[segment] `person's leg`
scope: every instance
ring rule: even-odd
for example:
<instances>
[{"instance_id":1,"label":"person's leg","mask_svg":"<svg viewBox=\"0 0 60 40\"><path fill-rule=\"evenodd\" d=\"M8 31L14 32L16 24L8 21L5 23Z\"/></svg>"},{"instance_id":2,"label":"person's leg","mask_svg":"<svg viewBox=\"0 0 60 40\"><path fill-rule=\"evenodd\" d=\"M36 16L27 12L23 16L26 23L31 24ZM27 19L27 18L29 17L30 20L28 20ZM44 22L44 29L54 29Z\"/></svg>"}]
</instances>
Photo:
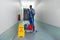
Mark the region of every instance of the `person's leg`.
<instances>
[{"instance_id":1,"label":"person's leg","mask_svg":"<svg viewBox=\"0 0 60 40\"><path fill-rule=\"evenodd\" d=\"M29 17L29 21L30 25L32 22L31 21L31 17Z\"/></svg>"},{"instance_id":2,"label":"person's leg","mask_svg":"<svg viewBox=\"0 0 60 40\"><path fill-rule=\"evenodd\" d=\"M31 25L33 25L33 31L35 31L34 20L34 18L31 18Z\"/></svg>"},{"instance_id":3,"label":"person's leg","mask_svg":"<svg viewBox=\"0 0 60 40\"><path fill-rule=\"evenodd\" d=\"M30 17L30 24L32 24L32 21Z\"/></svg>"},{"instance_id":4,"label":"person's leg","mask_svg":"<svg viewBox=\"0 0 60 40\"><path fill-rule=\"evenodd\" d=\"M33 20L33 31L35 31L34 21L34 17Z\"/></svg>"}]
</instances>

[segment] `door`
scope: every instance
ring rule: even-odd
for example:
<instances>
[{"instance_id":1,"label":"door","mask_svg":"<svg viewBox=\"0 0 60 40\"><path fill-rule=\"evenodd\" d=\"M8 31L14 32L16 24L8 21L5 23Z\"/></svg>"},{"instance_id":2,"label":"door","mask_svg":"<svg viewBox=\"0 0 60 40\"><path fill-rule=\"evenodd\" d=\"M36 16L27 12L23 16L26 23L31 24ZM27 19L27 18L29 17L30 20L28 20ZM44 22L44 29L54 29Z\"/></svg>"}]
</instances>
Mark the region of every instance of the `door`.
<instances>
[{"instance_id":1,"label":"door","mask_svg":"<svg viewBox=\"0 0 60 40\"><path fill-rule=\"evenodd\" d=\"M27 20L28 20L29 15L28 14L29 9L24 8L23 11L24 18L22 19Z\"/></svg>"}]
</instances>

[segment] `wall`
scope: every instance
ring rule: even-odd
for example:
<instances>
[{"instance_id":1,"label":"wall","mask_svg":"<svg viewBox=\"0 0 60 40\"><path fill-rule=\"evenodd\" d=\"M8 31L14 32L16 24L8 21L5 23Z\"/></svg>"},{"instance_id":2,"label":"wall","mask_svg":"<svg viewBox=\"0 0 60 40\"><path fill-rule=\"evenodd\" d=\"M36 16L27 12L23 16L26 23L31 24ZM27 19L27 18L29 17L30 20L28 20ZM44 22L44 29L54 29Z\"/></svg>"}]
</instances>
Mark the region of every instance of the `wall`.
<instances>
[{"instance_id":1,"label":"wall","mask_svg":"<svg viewBox=\"0 0 60 40\"><path fill-rule=\"evenodd\" d=\"M36 5L36 18L37 18L42 22L47 23L51 25L53 25L59 27L60 27L60 4L59 6L60 2L59 3L60 0L41 0L39 4L38 5L37 7Z\"/></svg>"},{"instance_id":2,"label":"wall","mask_svg":"<svg viewBox=\"0 0 60 40\"><path fill-rule=\"evenodd\" d=\"M4 32L10 28L14 26L12 25L14 25L18 22L17 17L18 17L18 13L20 13L20 5L18 1L20 0L0 0L0 35ZM12 30L12 31L13 31L14 30ZM11 29L10 29L10 30L11 30Z\"/></svg>"},{"instance_id":3,"label":"wall","mask_svg":"<svg viewBox=\"0 0 60 40\"><path fill-rule=\"evenodd\" d=\"M60 5L60 0L41 0L37 7L36 8L36 16L35 17L37 21L40 26L42 28L54 37L55 37L56 40L60 40L60 7L59 3ZM39 20L37 20L37 19L38 19Z\"/></svg>"},{"instance_id":4,"label":"wall","mask_svg":"<svg viewBox=\"0 0 60 40\"><path fill-rule=\"evenodd\" d=\"M48 24L47 24L43 22L38 21L40 20L35 21L37 22L41 29L42 29L52 36L55 40L60 40L60 28L59 27Z\"/></svg>"},{"instance_id":5,"label":"wall","mask_svg":"<svg viewBox=\"0 0 60 40\"><path fill-rule=\"evenodd\" d=\"M0 35L0 40L14 40L15 37L17 33L18 23L17 23L5 31Z\"/></svg>"}]
</instances>

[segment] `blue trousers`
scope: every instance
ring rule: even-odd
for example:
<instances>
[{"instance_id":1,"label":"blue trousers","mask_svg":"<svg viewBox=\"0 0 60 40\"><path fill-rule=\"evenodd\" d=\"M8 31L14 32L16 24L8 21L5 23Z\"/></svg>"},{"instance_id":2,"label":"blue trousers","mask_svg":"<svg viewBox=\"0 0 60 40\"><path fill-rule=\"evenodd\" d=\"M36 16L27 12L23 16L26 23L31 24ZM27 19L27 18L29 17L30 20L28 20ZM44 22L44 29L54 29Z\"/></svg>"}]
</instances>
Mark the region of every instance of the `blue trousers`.
<instances>
[{"instance_id":1,"label":"blue trousers","mask_svg":"<svg viewBox=\"0 0 60 40\"><path fill-rule=\"evenodd\" d=\"M29 17L29 20L30 24L34 25L34 18Z\"/></svg>"},{"instance_id":2,"label":"blue trousers","mask_svg":"<svg viewBox=\"0 0 60 40\"><path fill-rule=\"evenodd\" d=\"M30 24L34 25L33 26L33 32L35 30L34 23L34 17L29 17L29 20Z\"/></svg>"}]
</instances>

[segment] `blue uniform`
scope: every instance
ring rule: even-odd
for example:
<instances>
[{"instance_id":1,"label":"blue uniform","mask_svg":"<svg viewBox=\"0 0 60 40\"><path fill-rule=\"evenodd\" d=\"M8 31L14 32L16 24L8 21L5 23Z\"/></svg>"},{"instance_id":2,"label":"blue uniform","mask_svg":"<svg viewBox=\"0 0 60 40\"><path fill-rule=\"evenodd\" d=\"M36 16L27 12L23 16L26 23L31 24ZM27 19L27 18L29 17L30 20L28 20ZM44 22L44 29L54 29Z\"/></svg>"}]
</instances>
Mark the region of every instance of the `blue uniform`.
<instances>
[{"instance_id":1,"label":"blue uniform","mask_svg":"<svg viewBox=\"0 0 60 40\"><path fill-rule=\"evenodd\" d=\"M35 10L33 9L29 9L29 19L30 25L31 23L34 27L34 20Z\"/></svg>"}]
</instances>

